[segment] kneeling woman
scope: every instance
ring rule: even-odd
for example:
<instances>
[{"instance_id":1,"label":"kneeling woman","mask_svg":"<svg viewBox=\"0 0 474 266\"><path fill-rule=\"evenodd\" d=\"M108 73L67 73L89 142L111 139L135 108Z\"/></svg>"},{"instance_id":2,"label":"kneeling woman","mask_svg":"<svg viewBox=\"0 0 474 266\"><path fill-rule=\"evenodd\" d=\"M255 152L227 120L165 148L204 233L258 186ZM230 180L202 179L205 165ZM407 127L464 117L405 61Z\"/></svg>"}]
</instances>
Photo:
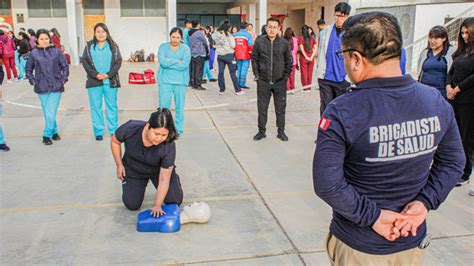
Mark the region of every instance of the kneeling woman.
<instances>
[{"instance_id":1,"label":"kneeling woman","mask_svg":"<svg viewBox=\"0 0 474 266\"><path fill-rule=\"evenodd\" d=\"M146 187L150 179L157 190L153 207L152 212L155 217L165 213L160 207L164 204L181 204L183 200L183 192L181 186L179 177L175 170L175 164L176 152L175 141L178 137L171 112L166 108L159 108L156 112L152 113L148 122L135 120L131 120L120 126L112 137L111 144L111 148L114 159L117 166L117 176L122 182L122 187L123 191L122 198L123 202L128 209L133 210L139 209L143 201ZM125 143L125 152L122 158L122 143Z\"/></svg>"}]
</instances>

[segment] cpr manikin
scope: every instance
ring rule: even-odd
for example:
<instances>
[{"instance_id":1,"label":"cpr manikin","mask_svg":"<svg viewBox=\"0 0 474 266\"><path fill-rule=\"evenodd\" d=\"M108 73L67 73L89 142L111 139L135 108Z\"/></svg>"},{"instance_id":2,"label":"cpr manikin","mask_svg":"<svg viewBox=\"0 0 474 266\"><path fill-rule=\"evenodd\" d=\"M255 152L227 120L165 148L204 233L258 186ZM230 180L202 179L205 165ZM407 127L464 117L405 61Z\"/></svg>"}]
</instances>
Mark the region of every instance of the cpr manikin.
<instances>
[{"instance_id":1,"label":"cpr manikin","mask_svg":"<svg viewBox=\"0 0 474 266\"><path fill-rule=\"evenodd\" d=\"M181 212L180 218L181 224L192 223L207 223L211 216L211 210L208 204L204 202L194 202L194 203L187 205L184 206Z\"/></svg>"},{"instance_id":2,"label":"cpr manikin","mask_svg":"<svg viewBox=\"0 0 474 266\"><path fill-rule=\"evenodd\" d=\"M179 231L182 224L193 223L207 223L211 216L211 210L208 204L204 202L194 202L194 203L186 205L182 208L181 213L179 206L174 204L169 205L165 205L161 208L167 213L158 217L153 217L150 210L146 210L139 213L137 224L137 231L142 232L155 232L170 233Z\"/></svg>"}]
</instances>

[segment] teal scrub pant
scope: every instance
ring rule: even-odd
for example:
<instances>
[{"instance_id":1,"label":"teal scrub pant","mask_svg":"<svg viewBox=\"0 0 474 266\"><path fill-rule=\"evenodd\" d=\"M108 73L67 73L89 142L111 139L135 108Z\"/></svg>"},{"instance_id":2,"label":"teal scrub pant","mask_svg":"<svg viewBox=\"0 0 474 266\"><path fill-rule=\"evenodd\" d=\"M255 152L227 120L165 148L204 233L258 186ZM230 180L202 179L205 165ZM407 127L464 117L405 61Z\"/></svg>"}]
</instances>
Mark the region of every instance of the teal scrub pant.
<instances>
[{"instance_id":1,"label":"teal scrub pant","mask_svg":"<svg viewBox=\"0 0 474 266\"><path fill-rule=\"evenodd\" d=\"M174 117L175 125L179 135L183 134L184 122L184 109L185 103L186 91L187 85L161 84L159 87L159 106L162 108L166 108L170 109L173 96L174 96L175 108L175 119Z\"/></svg>"},{"instance_id":2,"label":"teal scrub pant","mask_svg":"<svg viewBox=\"0 0 474 266\"><path fill-rule=\"evenodd\" d=\"M19 70L18 79L20 79L20 80L24 78L25 78L25 71L27 60L22 56L20 56L19 63L17 66L18 66Z\"/></svg>"},{"instance_id":3,"label":"teal scrub pant","mask_svg":"<svg viewBox=\"0 0 474 266\"><path fill-rule=\"evenodd\" d=\"M246 86L246 84L247 76L250 65L250 60L238 60L237 63L237 77L239 84L241 87Z\"/></svg>"},{"instance_id":4,"label":"teal scrub pant","mask_svg":"<svg viewBox=\"0 0 474 266\"><path fill-rule=\"evenodd\" d=\"M56 118L57 113L61 97L61 92L52 92L44 94L38 94L40 100L45 121L45 128L43 132L43 137L51 138L53 135L58 133L58 129L57 125Z\"/></svg>"},{"instance_id":5,"label":"teal scrub pant","mask_svg":"<svg viewBox=\"0 0 474 266\"><path fill-rule=\"evenodd\" d=\"M203 80L206 79L206 75L209 80L214 79L216 78L214 77L212 72L210 68L209 61L210 60L206 60L204 65L203 74L203 78L202 78Z\"/></svg>"},{"instance_id":6,"label":"teal scrub pant","mask_svg":"<svg viewBox=\"0 0 474 266\"><path fill-rule=\"evenodd\" d=\"M103 99L105 100L106 112L106 117L109 134L112 136L118 128L118 107L117 102L118 88L111 88L109 84L104 84L104 85L96 87L89 88L88 91L91 113L91 117L94 136L103 136L105 129L103 113L102 108Z\"/></svg>"},{"instance_id":7,"label":"teal scrub pant","mask_svg":"<svg viewBox=\"0 0 474 266\"><path fill-rule=\"evenodd\" d=\"M0 145L3 144L7 143L6 142L4 136L3 130L2 127L2 123L0 123Z\"/></svg>"}]
</instances>

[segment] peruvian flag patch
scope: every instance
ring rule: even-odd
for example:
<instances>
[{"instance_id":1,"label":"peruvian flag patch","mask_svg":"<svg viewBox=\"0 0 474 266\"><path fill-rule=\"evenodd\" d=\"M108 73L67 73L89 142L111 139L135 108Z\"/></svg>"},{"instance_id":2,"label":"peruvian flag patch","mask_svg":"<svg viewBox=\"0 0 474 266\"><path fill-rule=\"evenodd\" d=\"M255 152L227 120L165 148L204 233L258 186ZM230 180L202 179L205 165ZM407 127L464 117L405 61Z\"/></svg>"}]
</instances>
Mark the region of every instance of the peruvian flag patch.
<instances>
[{"instance_id":1,"label":"peruvian flag patch","mask_svg":"<svg viewBox=\"0 0 474 266\"><path fill-rule=\"evenodd\" d=\"M321 118L319 124L319 128L323 130L327 130L331 122L332 121L326 118L322 117Z\"/></svg>"}]
</instances>

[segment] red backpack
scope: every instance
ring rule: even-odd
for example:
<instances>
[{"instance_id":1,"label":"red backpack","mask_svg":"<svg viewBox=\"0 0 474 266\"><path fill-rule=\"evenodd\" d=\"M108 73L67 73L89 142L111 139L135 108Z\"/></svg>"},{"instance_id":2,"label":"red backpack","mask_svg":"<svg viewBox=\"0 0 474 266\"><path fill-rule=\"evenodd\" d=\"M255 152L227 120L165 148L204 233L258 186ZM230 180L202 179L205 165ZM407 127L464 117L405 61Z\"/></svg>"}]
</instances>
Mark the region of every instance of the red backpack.
<instances>
[{"instance_id":1,"label":"red backpack","mask_svg":"<svg viewBox=\"0 0 474 266\"><path fill-rule=\"evenodd\" d=\"M129 84L154 84L156 83L155 74L151 69L148 69L143 72L145 73L130 72L129 75Z\"/></svg>"}]
</instances>

